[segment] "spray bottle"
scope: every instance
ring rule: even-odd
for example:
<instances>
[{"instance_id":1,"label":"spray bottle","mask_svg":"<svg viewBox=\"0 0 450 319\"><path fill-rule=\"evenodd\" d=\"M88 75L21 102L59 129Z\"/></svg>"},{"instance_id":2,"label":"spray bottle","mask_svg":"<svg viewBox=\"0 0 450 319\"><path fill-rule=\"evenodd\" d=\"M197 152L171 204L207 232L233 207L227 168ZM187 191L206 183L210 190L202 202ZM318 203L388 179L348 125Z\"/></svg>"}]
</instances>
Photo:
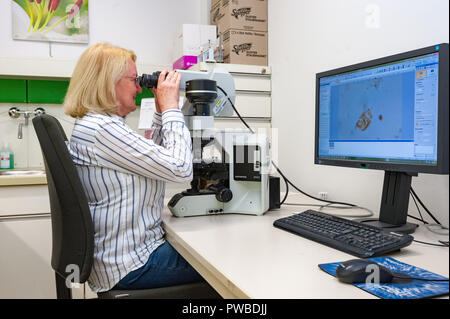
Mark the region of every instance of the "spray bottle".
<instances>
[{"instance_id":1,"label":"spray bottle","mask_svg":"<svg viewBox=\"0 0 450 319\"><path fill-rule=\"evenodd\" d=\"M13 153L9 147L7 142L6 141L3 145L2 149L0 151L0 169L10 169L14 168L14 157Z\"/></svg>"}]
</instances>

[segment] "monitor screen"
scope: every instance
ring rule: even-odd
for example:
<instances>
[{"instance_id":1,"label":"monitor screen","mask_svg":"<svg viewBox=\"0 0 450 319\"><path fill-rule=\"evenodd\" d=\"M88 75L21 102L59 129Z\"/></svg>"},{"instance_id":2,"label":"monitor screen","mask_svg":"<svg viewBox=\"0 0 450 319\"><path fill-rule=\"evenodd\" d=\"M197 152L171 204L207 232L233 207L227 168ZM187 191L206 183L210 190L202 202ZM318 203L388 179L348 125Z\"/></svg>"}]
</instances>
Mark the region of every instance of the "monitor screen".
<instances>
[{"instance_id":1,"label":"monitor screen","mask_svg":"<svg viewBox=\"0 0 450 319\"><path fill-rule=\"evenodd\" d=\"M317 74L316 155L316 163L381 169L399 171L431 171L439 166L439 145L443 143L439 139L439 125L444 124L439 119L439 107L446 107L448 116L448 91L446 105L443 103L440 84L442 80L440 62L442 58L439 45L434 48L413 54L403 54ZM446 76L448 81L448 61ZM446 146L448 154L448 135Z\"/></svg>"}]
</instances>

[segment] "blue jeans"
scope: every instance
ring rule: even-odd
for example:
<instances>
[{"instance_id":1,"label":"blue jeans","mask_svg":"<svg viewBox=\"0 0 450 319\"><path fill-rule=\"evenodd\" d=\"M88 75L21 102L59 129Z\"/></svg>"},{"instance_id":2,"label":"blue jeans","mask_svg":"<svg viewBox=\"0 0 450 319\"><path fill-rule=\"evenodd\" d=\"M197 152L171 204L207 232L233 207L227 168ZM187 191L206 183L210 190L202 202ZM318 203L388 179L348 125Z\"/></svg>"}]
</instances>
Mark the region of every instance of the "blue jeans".
<instances>
[{"instance_id":1,"label":"blue jeans","mask_svg":"<svg viewBox=\"0 0 450 319\"><path fill-rule=\"evenodd\" d=\"M167 242L165 242L152 252L146 264L142 267L129 273L111 289L127 289L131 290L136 289L147 289L185 284L195 282L205 281L192 266Z\"/></svg>"}]
</instances>

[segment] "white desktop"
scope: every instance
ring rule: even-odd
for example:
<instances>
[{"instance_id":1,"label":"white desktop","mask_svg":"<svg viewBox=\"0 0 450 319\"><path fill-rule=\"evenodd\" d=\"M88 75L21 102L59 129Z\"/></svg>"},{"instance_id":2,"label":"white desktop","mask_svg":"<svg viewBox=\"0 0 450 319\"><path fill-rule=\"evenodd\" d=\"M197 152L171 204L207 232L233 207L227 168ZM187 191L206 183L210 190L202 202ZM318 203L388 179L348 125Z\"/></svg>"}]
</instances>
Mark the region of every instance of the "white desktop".
<instances>
[{"instance_id":1,"label":"white desktop","mask_svg":"<svg viewBox=\"0 0 450 319\"><path fill-rule=\"evenodd\" d=\"M283 206L282 209L269 211L262 216L252 216L236 214L178 218L171 215L168 209L164 210L163 218L167 239L183 256L224 298L289 299L331 298L354 299L376 298L376 297L350 284L342 283L319 268L318 264L345 261L356 257L274 227L273 223L276 219L317 207L307 207ZM411 245L388 255L400 261L449 277L449 252L447 247L439 247L413 242ZM426 242L437 242L440 237L430 232L421 225L414 234L415 239ZM318 203L302 195L293 194L288 197L288 202L311 204ZM357 209L348 210L348 214L358 213Z\"/></svg>"}]
</instances>

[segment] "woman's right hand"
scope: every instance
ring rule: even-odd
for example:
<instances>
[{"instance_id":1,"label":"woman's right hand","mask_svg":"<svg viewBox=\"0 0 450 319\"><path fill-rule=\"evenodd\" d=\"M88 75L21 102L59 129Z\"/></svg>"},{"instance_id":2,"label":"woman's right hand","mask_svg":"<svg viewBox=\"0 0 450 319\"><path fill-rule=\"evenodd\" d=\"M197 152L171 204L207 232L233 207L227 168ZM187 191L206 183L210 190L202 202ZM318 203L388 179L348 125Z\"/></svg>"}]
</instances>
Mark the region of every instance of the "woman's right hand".
<instances>
[{"instance_id":1,"label":"woman's right hand","mask_svg":"<svg viewBox=\"0 0 450 319\"><path fill-rule=\"evenodd\" d=\"M159 76L158 80L158 84L156 92L156 97L157 101L162 113L167 110L172 109L179 109L178 105L179 101L179 90L181 79L181 75L179 72L173 71L168 72L167 70L163 70Z\"/></svg>"}]
</instances>

